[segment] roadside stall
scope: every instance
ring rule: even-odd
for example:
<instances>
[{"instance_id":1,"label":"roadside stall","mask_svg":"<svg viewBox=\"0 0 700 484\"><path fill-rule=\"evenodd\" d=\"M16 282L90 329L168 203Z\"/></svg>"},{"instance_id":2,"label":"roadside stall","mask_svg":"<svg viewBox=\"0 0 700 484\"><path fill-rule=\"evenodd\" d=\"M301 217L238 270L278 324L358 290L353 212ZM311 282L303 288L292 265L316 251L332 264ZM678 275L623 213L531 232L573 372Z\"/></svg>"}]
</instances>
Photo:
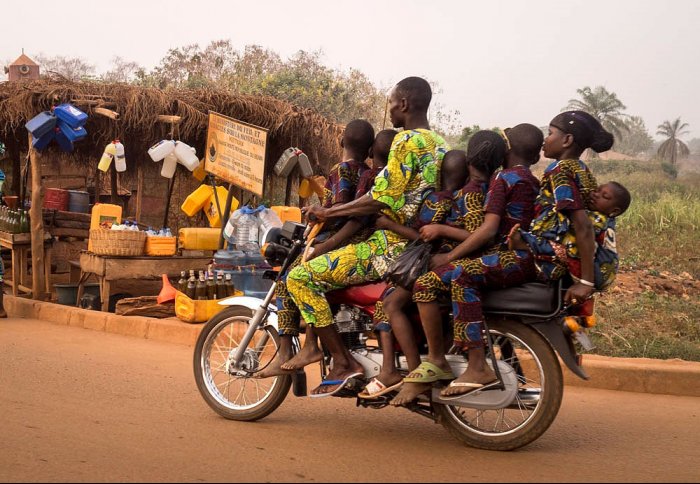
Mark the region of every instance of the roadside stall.
<instances>
[{"instance_id":1,"label":"roadside stall","mask_svg":"<svg viewBox=\"0 0 700 484\"><path fill-rule=\"evenodd\" d=\"M0 83L0 139L7 145L6 170L12 173L4 194L17 197L27 231L22 236L29 239L31 267L47 268L40 271L32 270L31 298L54 300L50 245L66 238L77 239L87 233L86 248L70 261L79 270L76 304L81 303L82 294L91 274L99 286L99 309L108 310L113 282L127 279L156 281L165 275L177 285L185 272L211 271L210 265L240 275L246 271L225 267L230 243L223 235L229 216L245 205L254 209L264 203L286 218L298 217L300 178L327 173L330 162L338 158L341 128L314 112L268 97L243 96L211 90L162 90L124 85L43 80L20 83ZM85 115L82 137L62 146L55 138L42 146L25 126L37 116L66 103ZM61 172L66 147L70 147L70 164L85 172L85 187L49 190L44 184L46 172ZM289 147L303 153L310 166L280 174L275 165ZM78 192L79 201L68 206L51 204L61 191ZM128 204L117 197L122 189L132 194ZM107 204L100 195L108 185L111 196ZM26 274L11 277L21 287ZM12 241L0 227L0 240Z\"/></svg>"}]
</instances>

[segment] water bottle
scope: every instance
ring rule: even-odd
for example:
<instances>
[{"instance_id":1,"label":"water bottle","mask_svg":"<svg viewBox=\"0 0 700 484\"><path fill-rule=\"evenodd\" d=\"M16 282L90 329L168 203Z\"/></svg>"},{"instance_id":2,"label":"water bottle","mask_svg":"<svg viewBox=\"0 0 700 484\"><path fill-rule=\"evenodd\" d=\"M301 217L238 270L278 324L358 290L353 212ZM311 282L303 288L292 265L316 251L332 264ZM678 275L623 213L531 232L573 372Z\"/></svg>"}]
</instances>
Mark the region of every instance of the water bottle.
<instances>
[{"instance_id":1,"label":"water bottle","mask_svg":"<svg viewBox=\"0 0 700 484\"><path fill-rule=\"evenodd\" d=\"M118 140L115 140L115 166L117 172L122 172L126 171L126 165L124 145Z\"/></svg>"},{"instance_id":2,"label":"water bottle","mask_svg":"<svg viewBox=\"0 0 700 484\"><path fill-rule=\"evenodd\" d=\"M177 141L175 144L175 148L174 153L180 163L184 166L190 171L194 171L199 164L199 159L196 154L196 150L192 147L181 141Z\"/></svg>"},{"instance_id":3,"label":"water bottle","mask_svg":"<svg viewBox=\"0 0 700 484\"><path fill-rule=\"evenodd\" d=\"M161 172L161 176L171 179L174 175L177 167L178 161L177 157L174 153L170 153L166 155L163 161Z\"/></svg>"},{"instance_id":4,"label":"water bottle","mask_svg":"<svg viewBox=\"0 0 700 484\"><path fill-rule=\"evenodd\" d=\"M259 250L258 240L258 232L260 220L257 216L257 209L253 209L250 207L243 207L241 210L242 214L237 221L234 236L234 243L238 250L249 251L254 251Z\"/></svg>"},{"instance_id":5,"label":"water bottle","mask_svg":"<svg viewBox=\"0 0 700 484\"><path fill-rule=\"evenodd\" d=\"M163 160L165 157L173 152L175 148L175 141L171 140L162 140L149 148L148 153L152 160L156 162Z\"/></svg>"},{"instance_id":6,"label":"water bottle","mask_svg":"<svg viewBox=\"0 0 700 484\"><path fill-rule=\"evenodd\" d=\"M267 231L273 228L278 228L283 226L282 222L278 215L272 210L268 208L263 207L259 214L260 223L259 234L259 243L263 245L264 241L265 235Z\"/></svg>"}]
</instances>

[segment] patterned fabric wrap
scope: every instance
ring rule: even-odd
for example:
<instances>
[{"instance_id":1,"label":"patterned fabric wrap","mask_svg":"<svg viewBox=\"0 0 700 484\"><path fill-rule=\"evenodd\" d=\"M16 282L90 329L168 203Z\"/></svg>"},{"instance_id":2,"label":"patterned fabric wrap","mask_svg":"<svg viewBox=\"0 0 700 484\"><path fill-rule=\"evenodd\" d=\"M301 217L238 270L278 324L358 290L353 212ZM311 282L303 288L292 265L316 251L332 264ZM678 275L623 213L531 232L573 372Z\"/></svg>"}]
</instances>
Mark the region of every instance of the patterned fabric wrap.
<instances>
[{"instance_id":1,"label":"patterned fabric wrap","mask_svg":"<svg viewBox=\"0 0 700 484\"><path fill-rule=\"evenodd\" d=\"M388 317L384 311L383 306L383 300L391 294L395 289L394 285L389 284L382 294L378 301L375 304L375 310L373 318L374 327L375 331L382 331L387 332L391 330Z\"/></svg>"},{"instance_id":2,"label":"patterned fabric wrap","mask_svg":"<svg viewBox=\"0 0 700 484\"><path fill-rule=\"evenodd\" d=\"M450 288L451 292L454 327L454 342L457 347L467 350L484 346L483 333L483 313L481 300L483 291L490 289L500 289L519 285L536 279L536 270L532 253L526 250L512 251L497 250L489 254L463 262L458 271L453 274Z\"/></svg>"},{"instance_id":3,"label":"patterned fabric wrap","mask_svg":"<svg viewBox=\"0 0 700 484\"><path fill-rule=\"evenodd\" d=\"M567 272L577 279L581 277L581 261L578 255L575 233L571 230L563 236L561 242L546 239L521 230L522 237L527 242L534 254L540 273L548 280L555 280ZM594 282L596 289L602 291L610 287L614 282L619 266L619 258L616 247L615 219L598 212L586 210L587 215L593 226L595 241L594 268Z\"/></svg>"},{"instance_id":4,"label":"patterned fabric wrap","mask_svg":"<svg viewBox=\"0 0 700 484\"><path fill-rule=\"evenodd\" d=\"M424 199L413 227L417 230L426 225L433 224L441 224L445 222L451 211L453 199L453 193L449 191L430 191Z\"/></svg>"},{"instance_id":5,"label":"patterned fabric wrap","mask_svg":"<svg viewBox=\"0 0 700 484\"><path fill-rule=\"evenodd\" d=\"M291 271L287 280L288 290L308 324L324 327L332 325L332 314L324 293L331 290L380 279L386 271L389 263L403 251L407 240L390 231L377 229L366 241L341 248L307 262ZM394 138L386 167L379 172L370 193L373 199L381 202L388 207L382 211L393 220L406 225L414 224L421 204L429 190L436 190L441 163L448 148L444 140L434 132L423 129L403 131Z\"/></svg>"},{"instance_id":6,"label":"patterned fabric wrap","mask_svg":"<svg viewBox=\"0 0 700 484\"><path fill-rule=\"evenodd\" d=\"M497 243L503 243L514 225L519 224L526 228L531 222L534 215L534 202L540 190L540 183L527 167L518 166L502 170L493 177L490 184L484 205L484 213L498 214L501 218L497 239Z\"/></svg>"},{"instance_id":7,"label":"patterned fabric wrap","mask_svg":"<svg viewBox=\"0 0 700 484\"><path fill-rule=\"evenodd\" d=\"M429 190L436 190L439 183L439 173L441 164L448 147L444 139L434 132L423 129L403 131L395 137L390 151L387 166L376 176L374 185L370 192L373 199L382 202L388 207L382 212L396 222L409 226L413 226L421 205Z\"/></svg>"},{"instance_id":8,"label":"patterned fabric wrap","mask_svg":"<svg viewBox=\"0 0 700 484\"><path fill-rule=\"evenodd\" d=\"M462 188L454 194L451 210L446 220L447 225L458 228L471 232L475 231L484 222L484 204L485 198L488 188L487 184L470 181Z\"/></svg>"},{"instance_id":9,"label":"patterned fabric wrap","mask_svg":"<svg viewBox=\"0 0 700 484\"><path fill-rule=\"evenodd\" d=\"M355 199L359 182L366 173L370 171L365 163L348 160L336 164L331 169L324 188L323 207L328 208L336 204L347 203ZM290 296L287 287L287 280L290 271L301 264L302 256L300 255L292 264L287 273L283 275L276 287L276 303L278 310L279 335L298 335L300 328L300 311ZM316 241L325 240L339 230L346 220L340 219L330 224L324 224L324 228L317 236Z\"/></svg>"},{"instance_id":10,"label":"patterned fabric wrap","mask_svg":"<svg viewBox=\"0 0 700 484\"><path fill-rule=\"evenodd\" d=\"M480 188L468 185L463 189L467 194L462 196L464 201L457 206L465 206L474 215L466 214L462 215L466 223L472 223L479 219L483 222L484 212L497 214L502 217L499 229L498 243L494 246L464 259L458 260L427 273L418 279L414 287L413 301L427 303L437 301L440 297L448 294L453 283L464 270L465 265L472 264L472 260L483 253L490 254L505 248L503 243L508 233L502 231L518 223L525 226L531 222L532 210L526 207L531 207L537 195L539 183L526 167L515 167L500 172L492 178L482 211L477 210ZM450 217L456 220L460 219L459 215L454 217L461 212L456 212Z\"/></svg>"},{"instance_id":11,"label":"patterned fabric wrap","mask_svg":"<svg viewBox=\"0 0 700 484\"><path fill-rule=\"evenodd\" d=\"M279 334L284 335L298 336L300 331L300 313L298 308L291 298L287 288L287 279L290 271L301 264L302 255L299 255L295 261L290 265L290 269L282 276L276 286L276 300Z\"/></svg>"},{"instance_id":12,"label":"patterned fabric wrap","mask_svg":"<svg viewBox=\"0 0 700 484\"><path fill-rule=\"evenodd\" d=\"M337 204L349 203L355 199L359 182L364 172L369 170L368 166L363 162L358 162L354 160L347 160L338 163L332 167L326 181L322 203L322 208L329 208ZM338 218L327 222L324 226L323 232L317 236L318 240L323 240L339 230L345 222L346 218Z\"/></svg>"},{"instance_id":13,"label":"patterned fabric wrap","mask_svg":"<svg viewBox=\"0 0 700 484\"><path fill-rule=\"evenodd\" d=\"M291 271L287 279L288 292L300 310L302 316L307 323L319 327L326 327L333 323L330 307L324 295L326 292L353 285L379 280L386 271L389 263L403 251L407 241L390 231L377 230L367 240L358 244L351 244L318 257L300 265Z\"/></svg>"},{"instance_id":14,"label":"patterned fabric wrap","mask_svg":"<svg viewBox=\"0 0 700 484\"><path fill-rule=\"evenodd\" d=\"M582 160L558 160L548 166L543 175L540 193L535 203L535 217L531 223L529 232L521 229L521 234L535 255L537 266L541 277L546 280L558 280L571 269L574 276L580 277L580 260L573 227L567 212L587 209L587 202L590 195L598 186L596 179ZM595 283L597 288L607 287L614 279L614 273L617 269L617 256L615 248L614 221L608 219L598 212L586 211L593 224L598 247L603 247L600 256ZM599 257L596 248L596 260Z\"/></svg>"}]
</instances>

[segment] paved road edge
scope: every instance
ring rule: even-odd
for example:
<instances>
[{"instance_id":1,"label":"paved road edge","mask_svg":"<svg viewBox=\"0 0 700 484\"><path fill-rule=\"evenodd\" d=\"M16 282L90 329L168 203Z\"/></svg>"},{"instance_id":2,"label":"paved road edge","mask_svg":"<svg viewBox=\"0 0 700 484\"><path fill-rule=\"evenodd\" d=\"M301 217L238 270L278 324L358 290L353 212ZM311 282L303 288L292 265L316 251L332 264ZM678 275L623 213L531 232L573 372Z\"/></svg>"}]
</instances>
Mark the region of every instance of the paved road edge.
<instances>
[{"instance_id":1,"label":"paved road edge","mask_svg":"<svg viewBox=\"0 0 700 484\"><path fill-rule=\"evenodd\" d=\"M700 397L700 363L681 360L659 360L643 358L613 358L594 355L584 355L584 367L591 378L587 381L583 381L565 369L564 378L567 385L622 391ZM176 318L161 319L132 316L123 316L5 295L5 307L10 317L19 318L40 319L56 324L95 330L169 343L193 346L204 324L185 323Z\"/></svg>"}]
</instances>

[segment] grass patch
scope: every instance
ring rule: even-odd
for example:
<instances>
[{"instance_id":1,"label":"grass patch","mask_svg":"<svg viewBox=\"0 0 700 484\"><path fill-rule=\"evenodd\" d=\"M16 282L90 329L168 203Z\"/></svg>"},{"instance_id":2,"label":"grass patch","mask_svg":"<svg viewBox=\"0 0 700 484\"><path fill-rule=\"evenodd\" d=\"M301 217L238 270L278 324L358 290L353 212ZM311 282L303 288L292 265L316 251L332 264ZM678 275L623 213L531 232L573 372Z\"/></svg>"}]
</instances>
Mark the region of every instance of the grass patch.
<instances>
[{"instance_id":1,"label":"grass patch","mask_svg":"<svg viewBox=\"0 0 700 484\"><path fill-rule=\"evenodd\" d=\"M617 220L617 239L622 271L638 270L642 279L645 272L653 276L666 271L677 275L687 273L700 280L700 174L693 173L671 178L660 162L618 161L593 160L588 164L600 183L612 180L620 182L630 190L633 200L629 210ZM599 298L597 306L598 326L588 332L597 346L595 354L620 357L643 357L665 359L677 358L700 362L700 294L696 291L685 296L644 291L623 297L618 294L608 293Z\"/></svg>"},{"instance_id":2,"label":"grass patch","mask_svg":"<svg viewBox=\"0 0 700 484\"><path fill-rule=\"evenodd\" d=\"M600 298L597 304L598 325L590 330L589 334L596 345L595 354L620 357L640 357L664 359L678 358L690 361L700 361L700 303L697 299L693 302L680 297L662 296L652 292L645 292L636 297L620 300L613 295L604 296Z\"/></svg>"}]
</instances>

